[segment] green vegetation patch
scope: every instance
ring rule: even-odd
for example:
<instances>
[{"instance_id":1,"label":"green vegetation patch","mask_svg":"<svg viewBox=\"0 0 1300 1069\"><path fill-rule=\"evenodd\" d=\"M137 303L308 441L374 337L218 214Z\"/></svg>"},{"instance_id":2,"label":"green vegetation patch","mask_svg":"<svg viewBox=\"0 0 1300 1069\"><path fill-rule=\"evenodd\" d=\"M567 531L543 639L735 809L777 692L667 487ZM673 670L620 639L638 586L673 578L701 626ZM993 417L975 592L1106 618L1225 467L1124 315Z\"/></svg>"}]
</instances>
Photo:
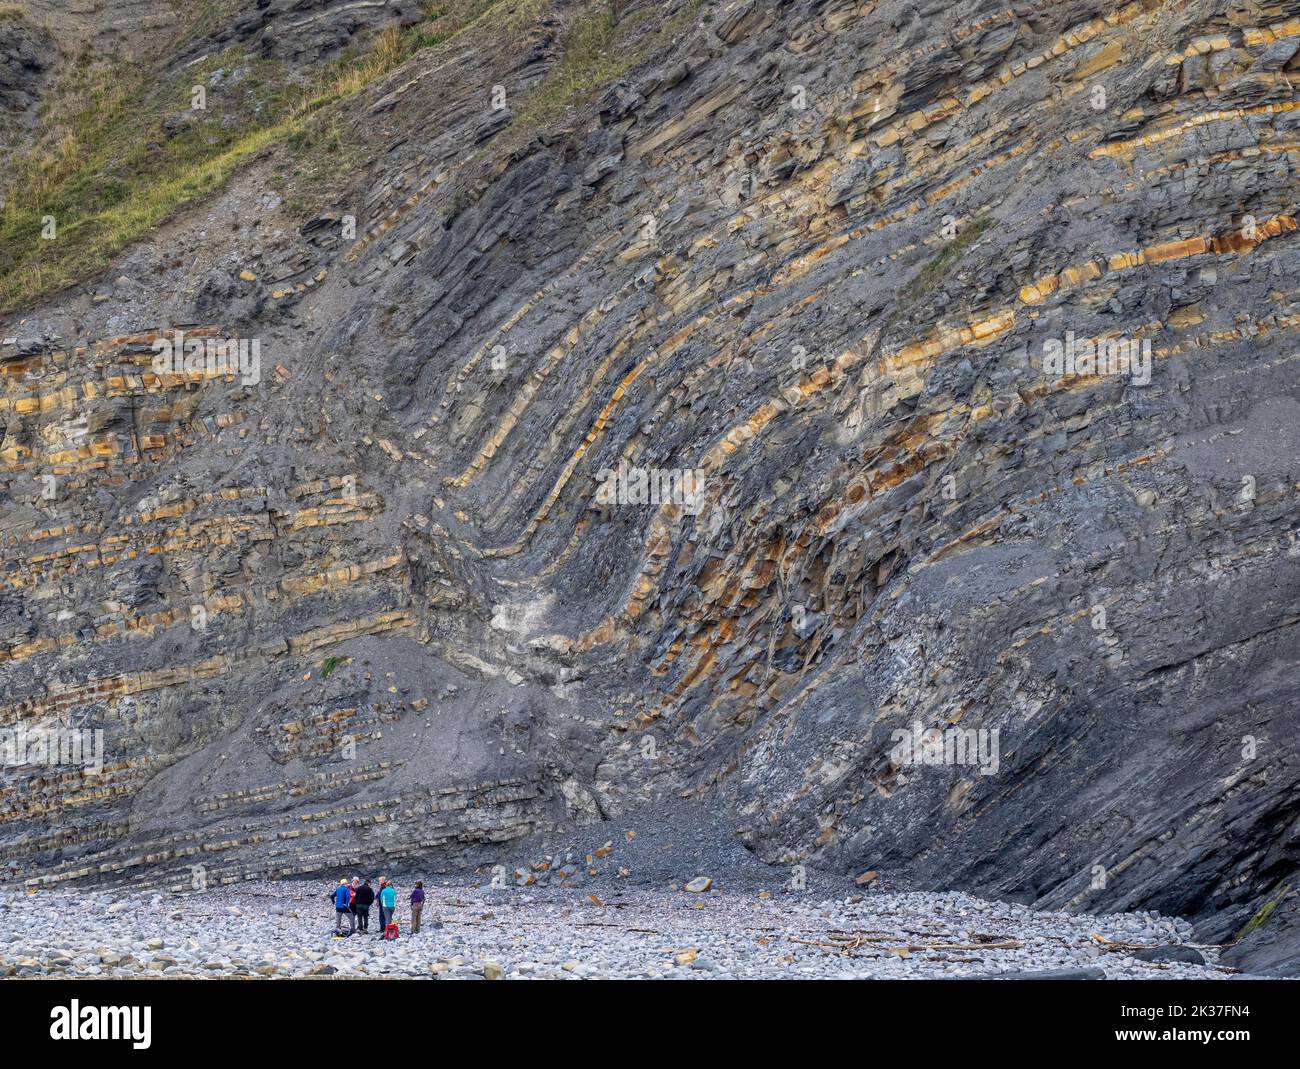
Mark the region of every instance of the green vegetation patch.
<instances>
[{"instance_id":1,"label":"green vegetation patch","mask_svg":"<svg viewBox=\"0 0 1300 1069\"><path fill-rule=\"evenodd\" d=\"M900 302L905 305L913 304L932 292L953 266L962 259L982 234L992 227L995 221L990 215L979 217L960 230L952 240L946 241L935 255L900 292Z\"/></svg>"},{"instance_id":2,"label":"green vegetation patch","mask_svg":"<svg viewBox=\"0 0 1300 1069\"><path fill-rule=\"evenodd\" d=\"M1234 942L1238 942L1265 924L1280 903L1291 893L1290 885L1283 885L1275 895L1266 902L1237 935Z\"/></svg>"},{"instance_id":3,"label":"green vegetation patch","mask_svg":"<svg viewBox=\"0 0 1300 1069\"><path fill-rule=\"evenodd\" d=\"M290 151L337 150L339 129L320 113L357 94L422 49L443 42L494 5L488 0L464 0L434 9L427 20L404 31L391 27L374 35L366 47L327 66L308 82L294 79L280 62L227 51L161 78L150 78L142 65L83 62L67 68L56 89L41 105L42 136L0 168L4 204L0 216L0 313L12 311L107 266L113 256L179 210L219 189L241 165L265 150L283 145ZM206 91L206 108L194 108L196 85Z\"/></svg>"},{"instance_id":4,"label":"green vegetation patch","mask_svg":"<svg viewBox=\"0 0 1300 1069\"><path fill-rule=\"evenodd\" d=\"M673 17L646 32L642 25L656 14L651 6L624 13L627 4L614 0L596 0L572 18L564 33L560 60L514 116L513 126L529 131L562 115L568 107L577 107L592 100L606 86L631 70L659 48L678 38L694 20L701 0L690 0Z\"/></svg>"}]
</instances>

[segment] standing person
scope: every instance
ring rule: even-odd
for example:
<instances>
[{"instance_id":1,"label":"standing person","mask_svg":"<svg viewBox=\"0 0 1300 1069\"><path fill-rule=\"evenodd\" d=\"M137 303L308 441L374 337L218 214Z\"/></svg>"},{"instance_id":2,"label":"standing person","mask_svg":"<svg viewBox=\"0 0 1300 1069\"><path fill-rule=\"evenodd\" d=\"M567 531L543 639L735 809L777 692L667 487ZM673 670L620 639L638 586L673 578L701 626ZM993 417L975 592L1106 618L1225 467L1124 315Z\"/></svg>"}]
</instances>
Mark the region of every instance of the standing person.
<instances>
[{"instance_id":1,"label":"standing person","mask_svg":"<svg viewBox=\"0 0 1300 1069\"><path fill-rule=\"evenodd\" d=\"M351 918L352 930L354 934L360 929L357 905L357 896L360 885L360 879L354 876L350 882L349 889L350 893L349 906L349 910Z\"/></svg>"},{"instance_id":2,"label":"standing person","mask_svg":"<svg viewBox=\"0 0 1300 1069\"><path fill-rule=\"evenodd\" d=\"M357 889L354 901L354 909L356 913L360 932L369 932L369 923L370 909L375 900L375 893L368 878Z\"/></svg>"},{"instance_id":3,"label":"standing person","mask_svg":"<svg viewBox=\"0 0 1300 1069\"><path fill-rule=\"evenodd\" d=\"M386 876L380 876L375 891L375 899L378 918L378 926L379 938L383 939L384 929L386 924L384 915L385 911L383 901L383 891L387 885L388 881Z\"/></svg>"},{"instance_id":4,"label":"standing person","mask_svg":"<svg viewBox=\"0 0 1300 1069\"><path fill-rule=\"evenodd\" d=\"M410 897L411 925L411 935L419 933L421 915L425 896L422 881L417 881Z\"/></svg>"},{"instance_id":5,"label":"standing person","mask_svg":"<svg viewBox=\"0 0 1300 1069\"><path fill-rule=\"evenodd\" d=\"M389 924L393 922L396 904L396 897L395 884L386 881L380 892L381 910L381 937Z\"/></svg>"},{"instance_id":6,"label":"standing person","mask_svg":"<svg viewBox=\"0 0 1300 1069\"><path fill-rule=\"evenodd\" d=\"M334 892L333 897L336 915L335 936L343 936L342 924L345 917L350 916L350 889L346 878L340 880L338 886Z\"/></svg>"}]
</instances>

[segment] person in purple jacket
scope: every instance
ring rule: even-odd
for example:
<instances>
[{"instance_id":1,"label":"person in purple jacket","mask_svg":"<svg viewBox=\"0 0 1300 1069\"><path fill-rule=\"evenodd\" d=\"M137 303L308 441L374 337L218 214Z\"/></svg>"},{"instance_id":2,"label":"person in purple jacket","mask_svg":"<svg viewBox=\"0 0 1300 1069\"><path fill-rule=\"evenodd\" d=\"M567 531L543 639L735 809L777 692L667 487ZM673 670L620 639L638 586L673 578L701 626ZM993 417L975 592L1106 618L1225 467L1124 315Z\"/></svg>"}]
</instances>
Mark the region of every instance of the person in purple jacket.
<instances>
[{"instance_id":1,"label":"person in purple jacket","mask_svg":"<svg viewBox=\"0 0 1300 1069\"><path fill-rule=\"evenodd\" d=\"M422 881L417 881L410 897L411 925L411 934L419 933L421 915L425 896Z\"/></svg>"}]
</instances>

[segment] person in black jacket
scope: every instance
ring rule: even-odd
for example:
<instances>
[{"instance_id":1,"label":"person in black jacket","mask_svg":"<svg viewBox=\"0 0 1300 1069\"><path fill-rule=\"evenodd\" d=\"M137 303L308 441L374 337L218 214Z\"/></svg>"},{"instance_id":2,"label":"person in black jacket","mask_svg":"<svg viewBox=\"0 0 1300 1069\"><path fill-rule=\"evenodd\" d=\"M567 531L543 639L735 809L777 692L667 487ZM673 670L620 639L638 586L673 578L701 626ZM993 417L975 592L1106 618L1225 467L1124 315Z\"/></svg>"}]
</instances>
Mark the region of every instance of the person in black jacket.
<instances>
[{"instance_id":1,"label":"person in black jacket","mask_svg":"<svg viewBox=\"0 0 1300 1069\"><path fill-rule=\"evenodd\" d=\"M370 880L366 879L361 886L357 889L353 906L358 918L359 930L367 933L369 929L369 912L375 898L375 893L371 886Z\"/></svg>"}]
</instances>

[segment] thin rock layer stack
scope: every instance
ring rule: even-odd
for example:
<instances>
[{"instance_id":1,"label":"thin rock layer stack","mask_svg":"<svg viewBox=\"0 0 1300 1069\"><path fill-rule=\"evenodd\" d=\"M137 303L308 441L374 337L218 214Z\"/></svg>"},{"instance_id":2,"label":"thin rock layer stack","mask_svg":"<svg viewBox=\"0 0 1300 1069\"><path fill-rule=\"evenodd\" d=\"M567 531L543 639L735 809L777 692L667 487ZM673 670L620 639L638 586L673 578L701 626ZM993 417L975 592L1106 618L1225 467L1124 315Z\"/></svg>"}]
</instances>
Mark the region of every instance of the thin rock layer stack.
<instances>
[{"instance_id":1,"label":"thin rock layer stack","mask_svg":"<svg viewBox=\"0 0 1300 1069\"><path fill-rule=\"evenodd\" d=\"M1296 250L1300 3L805 3L658 4L640 13L644 49L627 71L532 129L528 103L564 61L567 8L503 39L490 18L413 59L345 108L368 159L344 192L302 217L277 197L274 151L88 286L69 290L3 324L2 728L76 725L105 731L102 770L12 770L0 788L5 878L47 884L120 877L164 885L322 871L365 855L481 861L501 843L679 796L726 815L741 840L768 862L888 872L917 889L955 889L1089 913L1149 908L1194 917L1214 942L1250 929L1237 953L1293 968L1300 811L1295 690L1300 569ZM153 346L180 328L201 339L259 339L261 376L157 373Z\"/></svg>"}]
</instances>

